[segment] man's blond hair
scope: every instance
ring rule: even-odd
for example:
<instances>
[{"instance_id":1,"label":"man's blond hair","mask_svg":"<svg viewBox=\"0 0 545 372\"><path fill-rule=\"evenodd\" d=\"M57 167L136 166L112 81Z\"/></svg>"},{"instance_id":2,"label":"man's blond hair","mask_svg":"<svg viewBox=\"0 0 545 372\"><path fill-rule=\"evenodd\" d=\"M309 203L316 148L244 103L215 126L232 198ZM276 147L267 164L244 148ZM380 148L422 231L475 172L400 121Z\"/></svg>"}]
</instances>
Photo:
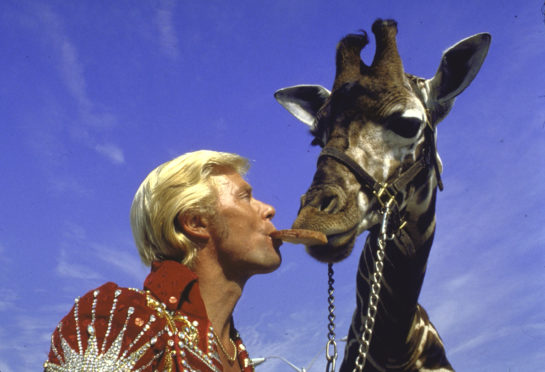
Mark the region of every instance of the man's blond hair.
<instances>
[{"instance_id":1,"label":"man's blond hair","mask_svg":"<svg viewBox=\"0 0 545 372\"><path fill-rule=\"evenodd\" d=\"M172 259L191 267L195 259L199 245L179 227L177 220L178 215L195 214L212 217L216 208L217 197L216 192L209 181L211 175L224 173L226 169L235 171L243 176L249 168L248 160L236 154L206 150L200 150L182 155L157 167L144 180L136 193L131 207L130 218L133 236L142 260L148 266L155 260Z\"/></svg>"}]
</instances>

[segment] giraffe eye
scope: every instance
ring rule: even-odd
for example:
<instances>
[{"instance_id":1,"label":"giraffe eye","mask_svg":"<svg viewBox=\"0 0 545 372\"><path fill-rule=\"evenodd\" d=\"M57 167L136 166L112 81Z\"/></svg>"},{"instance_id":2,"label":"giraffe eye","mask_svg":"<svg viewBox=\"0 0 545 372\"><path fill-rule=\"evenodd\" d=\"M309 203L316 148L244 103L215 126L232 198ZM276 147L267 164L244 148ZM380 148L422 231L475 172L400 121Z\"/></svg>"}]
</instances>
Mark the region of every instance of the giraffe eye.
<instances>
[{"instance_id":1,"label":"giraffe eye","mask_svg":"<svg viewBox=\"0 0 545 372\"><path fill-rule=\"evenodd\" d=\"M407 138L411 138L417 135L422 123L419 119L415 118L411 118L396 116L391 117L386 121L385 126L387 129L402 137Z\"/></svg>"}]
</instances>

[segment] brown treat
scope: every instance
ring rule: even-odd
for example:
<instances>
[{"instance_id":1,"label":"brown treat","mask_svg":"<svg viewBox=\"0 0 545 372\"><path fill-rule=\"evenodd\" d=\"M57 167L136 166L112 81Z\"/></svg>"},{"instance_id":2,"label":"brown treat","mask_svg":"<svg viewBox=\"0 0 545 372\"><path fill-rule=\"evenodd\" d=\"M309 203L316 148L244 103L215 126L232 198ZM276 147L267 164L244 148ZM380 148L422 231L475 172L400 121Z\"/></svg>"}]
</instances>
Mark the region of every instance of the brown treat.
<instances>
[{"instance_id":1,"label":"brown treat","mask_svg":"<svg viewBox=\"0 0 545 372\"><path fill-rule=\"evenodd\" d=\"M286 229L282 230L276 230L269 235L274 239L279 239L283 241L288 242L295 244L303 244L307 246L319 245L323 245L327 243L327 239L326 235L321 232L317 231L301 229Z\"/></svg>"}]
</instances>

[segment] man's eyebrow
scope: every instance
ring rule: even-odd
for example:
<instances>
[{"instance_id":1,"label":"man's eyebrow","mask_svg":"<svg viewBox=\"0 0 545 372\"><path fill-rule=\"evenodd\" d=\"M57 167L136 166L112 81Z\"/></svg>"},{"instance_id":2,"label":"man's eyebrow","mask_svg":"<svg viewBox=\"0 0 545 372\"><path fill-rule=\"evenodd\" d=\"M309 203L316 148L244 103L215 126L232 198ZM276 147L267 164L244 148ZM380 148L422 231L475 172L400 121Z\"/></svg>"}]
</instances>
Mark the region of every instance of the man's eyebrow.
<instances>
[{"instance_id":1,"label":"man's eyebrow","mask_svg":"<svg viewBox=\"0 0 545 372\"><path fill-rule=\"evenodd\" d=\"M244 184L246 185L242 185L240 191L241 189L241 192L252 194L253 190L253 188L248 184Z\"/></svg>"}]
</instances>

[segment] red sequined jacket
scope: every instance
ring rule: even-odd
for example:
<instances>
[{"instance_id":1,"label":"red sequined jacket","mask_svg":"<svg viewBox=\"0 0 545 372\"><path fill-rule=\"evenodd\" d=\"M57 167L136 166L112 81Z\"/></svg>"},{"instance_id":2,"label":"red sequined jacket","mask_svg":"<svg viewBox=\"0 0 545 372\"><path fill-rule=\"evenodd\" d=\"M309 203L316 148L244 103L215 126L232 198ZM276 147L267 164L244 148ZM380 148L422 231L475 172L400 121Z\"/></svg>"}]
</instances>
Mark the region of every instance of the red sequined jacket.
<instances>
[{"instance_id":1,"label":"red sequined jacket","mask_svg":"<svg viewBox=\"0 0 545 372\"><path fill-rule=\"evenodd\" d=\"M49 358L44 365L46 371L222 371L217 342L208 319L195 274L182 264L172 261L153 262L151 272L144 282L144 290L121 288L114 283L109 282L77 299L70 313L62 319L52 336ZM247 352L236 330L232 327L239 362L243 372L254 371Z\"/></svg>"}]
</instances>

